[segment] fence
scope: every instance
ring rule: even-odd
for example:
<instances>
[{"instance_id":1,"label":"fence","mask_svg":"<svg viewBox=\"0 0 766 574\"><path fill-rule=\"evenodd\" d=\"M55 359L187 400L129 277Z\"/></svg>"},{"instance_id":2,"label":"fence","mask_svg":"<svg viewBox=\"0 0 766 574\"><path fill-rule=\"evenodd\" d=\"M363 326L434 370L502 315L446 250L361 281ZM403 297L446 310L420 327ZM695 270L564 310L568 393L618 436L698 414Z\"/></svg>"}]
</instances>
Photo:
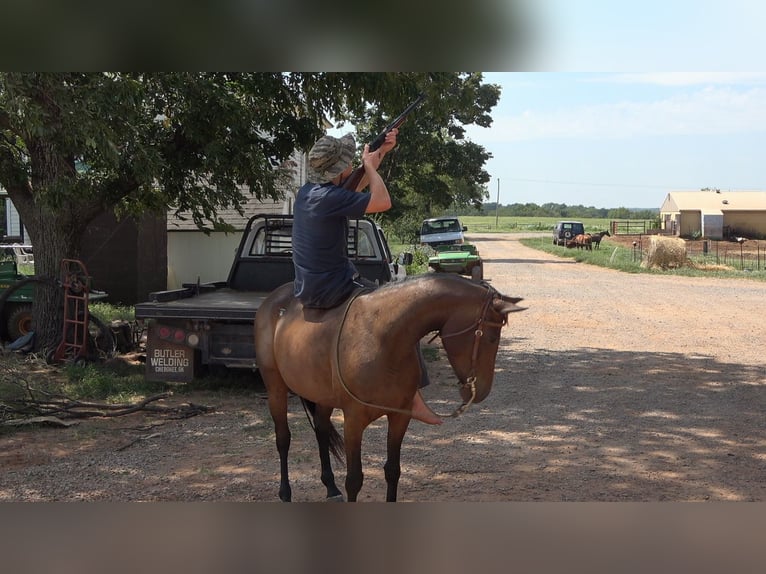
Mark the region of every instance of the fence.
<instances>
[{"instance_id":1,"label":"fence","mask_svg":"<svg viewBox=\"0 0 766 574\"><path fill-rule=\"evenodd\" d=\"M647 234L647 232L655 226L656 222L647 220L612 220L610 224L610 232L614 235L640 235Z\"/></svg>"},{"instance_id":2,"label":"fence","mask_svg":"<svg viewBox=\"0 0 766 574\"><path fill-rule=\"evenodd\" d=\"M743 243L724 241L702 240L692 241L686 240L685 245L687 258L692 260L699 264L720 265L740 270L758 271L766 270L766 244L761 248L760 242L756 240ZM648 236L639 236L630 253L631 261L642 261L649 246L648 241Z\"/></svg>"}]
</instances>

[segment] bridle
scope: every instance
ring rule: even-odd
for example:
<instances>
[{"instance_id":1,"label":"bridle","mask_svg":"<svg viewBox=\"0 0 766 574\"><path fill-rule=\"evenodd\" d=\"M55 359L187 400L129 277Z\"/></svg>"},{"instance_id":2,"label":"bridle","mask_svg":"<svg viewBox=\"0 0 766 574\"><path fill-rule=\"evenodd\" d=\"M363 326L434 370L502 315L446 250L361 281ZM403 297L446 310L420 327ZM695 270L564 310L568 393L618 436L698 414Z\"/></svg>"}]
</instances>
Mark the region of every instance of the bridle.
<instances>
[{"instance_id":1,"label":"bridle","mask_svg":"<svg viewBox=\"0 0 766 574\"><path fill-rule=\"evenodd\" d=\"M502 327L507 324L507 316L503 315L503 319L500 323L487 320L487 313L495 298L500 297L499 292L487 283L482 281L481 284L487 288L487 295L476 320L469 326L456 332L445 334L440 330L429 340L429 344L438 336L443 341L447 338L455 337L473 331L474 335L470 369L466 382L461 384L460 388L469 387L471 394L470 399L454 410L451 414L446 415L436 414L442 418L455 418L464 412L474 401L476 394L476 377L475 373L480 343L484 333L484 327ZM343 316L339 325L335 343L335 369L338 381L347 394L362 405L388 411L411 415L411 411L394 407L390 407L369 403L356 396L346 384L340 372L340 338L351 304L365 290L358 290L349 299L344 310Z\"/></svg>"},{"instance_id":2,"label":"bridle","mask_svg":"<svg viewBox=\"0 0 766 574\"><path fill-rule=\"evenodd\" d=\"M499 292L486 282L482 282L482 285L486 286L488 290L487 295L477 319L469 326L461 330L452 333L444 334L440 329L429 341L430 344L437 336L441 338L442 342L448 338L459 336L473 330L474 336L470 370L465 382L460 385L460 388L469 388L471 395L469 400L461 405L451 415L438 415L445 417L456 417L463 413L474 401L476 394L476 365L480 343L484 333L484 326L501 328L507 324L507 316L503 315L503 319L500 323L487 320L487 313L495 298L500 296Z\"/></svg>"}]
</instances>

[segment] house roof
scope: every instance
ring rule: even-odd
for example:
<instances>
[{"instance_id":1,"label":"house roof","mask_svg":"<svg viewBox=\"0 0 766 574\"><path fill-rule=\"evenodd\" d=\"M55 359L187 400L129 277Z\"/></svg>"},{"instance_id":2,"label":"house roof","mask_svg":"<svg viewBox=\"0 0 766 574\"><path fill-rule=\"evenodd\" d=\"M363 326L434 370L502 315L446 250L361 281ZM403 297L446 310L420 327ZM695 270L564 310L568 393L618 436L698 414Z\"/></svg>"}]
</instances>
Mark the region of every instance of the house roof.
<instances>
[{"instance_id":1,"label":"house roof","mask_svg":"<svg viewBox=\"0 0 766 574\"><path fill-rule=\"evenodd\" d=\"M766 191L713 191L675 191L668 194L660 209L660 212L700 211L706 213L721 213L727 211L766 211Z\"/></svg>"}]
</instances>

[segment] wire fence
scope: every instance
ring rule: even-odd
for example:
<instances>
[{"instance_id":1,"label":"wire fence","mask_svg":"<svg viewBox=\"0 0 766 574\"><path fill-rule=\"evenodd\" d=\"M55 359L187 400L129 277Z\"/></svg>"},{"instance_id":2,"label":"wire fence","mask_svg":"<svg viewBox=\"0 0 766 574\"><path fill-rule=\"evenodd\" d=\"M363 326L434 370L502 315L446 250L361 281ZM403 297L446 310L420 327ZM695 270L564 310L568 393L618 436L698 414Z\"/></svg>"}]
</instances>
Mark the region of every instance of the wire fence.
<instances>
[{"instance_id":1,"label":"wire fence","mask_svg":"<svg viewBox=\"0 0 766 574\"><path fill-rule=\"evenodd\" d=\"M716 265L725 266L740 270L758 271L766 270L766 242L755 240L750 240L743 242L704 240L686 240L685 245L687 258L699 264ZM622 253L618 256L625 261L643 261L649 246L649 235L643 236L639 235L632 248L621 248Z\"/></svg>"}]
</instances>

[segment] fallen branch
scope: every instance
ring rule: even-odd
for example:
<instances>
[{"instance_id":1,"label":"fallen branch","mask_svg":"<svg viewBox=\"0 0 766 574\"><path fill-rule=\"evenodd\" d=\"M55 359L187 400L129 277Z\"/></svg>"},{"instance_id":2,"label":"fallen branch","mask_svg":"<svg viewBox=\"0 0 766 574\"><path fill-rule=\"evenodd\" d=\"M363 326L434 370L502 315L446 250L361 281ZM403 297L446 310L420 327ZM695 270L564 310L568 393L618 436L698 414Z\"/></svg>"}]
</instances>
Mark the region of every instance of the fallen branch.
<instances>
[{"instance_id":1,"label":"fallen branch","mask_svg":"<svg viewBox=\"0 0 766 574\"><path fill-rule=\"evenodd\" d=\"M30 398L11 399L5 401L5 414L21 415L26 418L35 417L79 418L98 417L109 418L127 415L140 411L145 411L172 416L176 418L186 418L213 411L213 407L188 403L176 406L152 404L173 395L169 391L148 397L135 403L109 404L75 400L67 398L34 399Z\"/></svg>"},{"instance_id":2,"label":"fallen branch","mask_svg":"<svg viewBox=\"0 0 766 574\"><path fill-rule=\"evenodd\" d=\"M2 422L2 426L21 426L37 424L46 424L56 426L68 427L79 423L76 421L69 421L63 420L57 417L47 416L40 416L36 417L31 417L7 420Z\"/></svg>"}]
</instances>

